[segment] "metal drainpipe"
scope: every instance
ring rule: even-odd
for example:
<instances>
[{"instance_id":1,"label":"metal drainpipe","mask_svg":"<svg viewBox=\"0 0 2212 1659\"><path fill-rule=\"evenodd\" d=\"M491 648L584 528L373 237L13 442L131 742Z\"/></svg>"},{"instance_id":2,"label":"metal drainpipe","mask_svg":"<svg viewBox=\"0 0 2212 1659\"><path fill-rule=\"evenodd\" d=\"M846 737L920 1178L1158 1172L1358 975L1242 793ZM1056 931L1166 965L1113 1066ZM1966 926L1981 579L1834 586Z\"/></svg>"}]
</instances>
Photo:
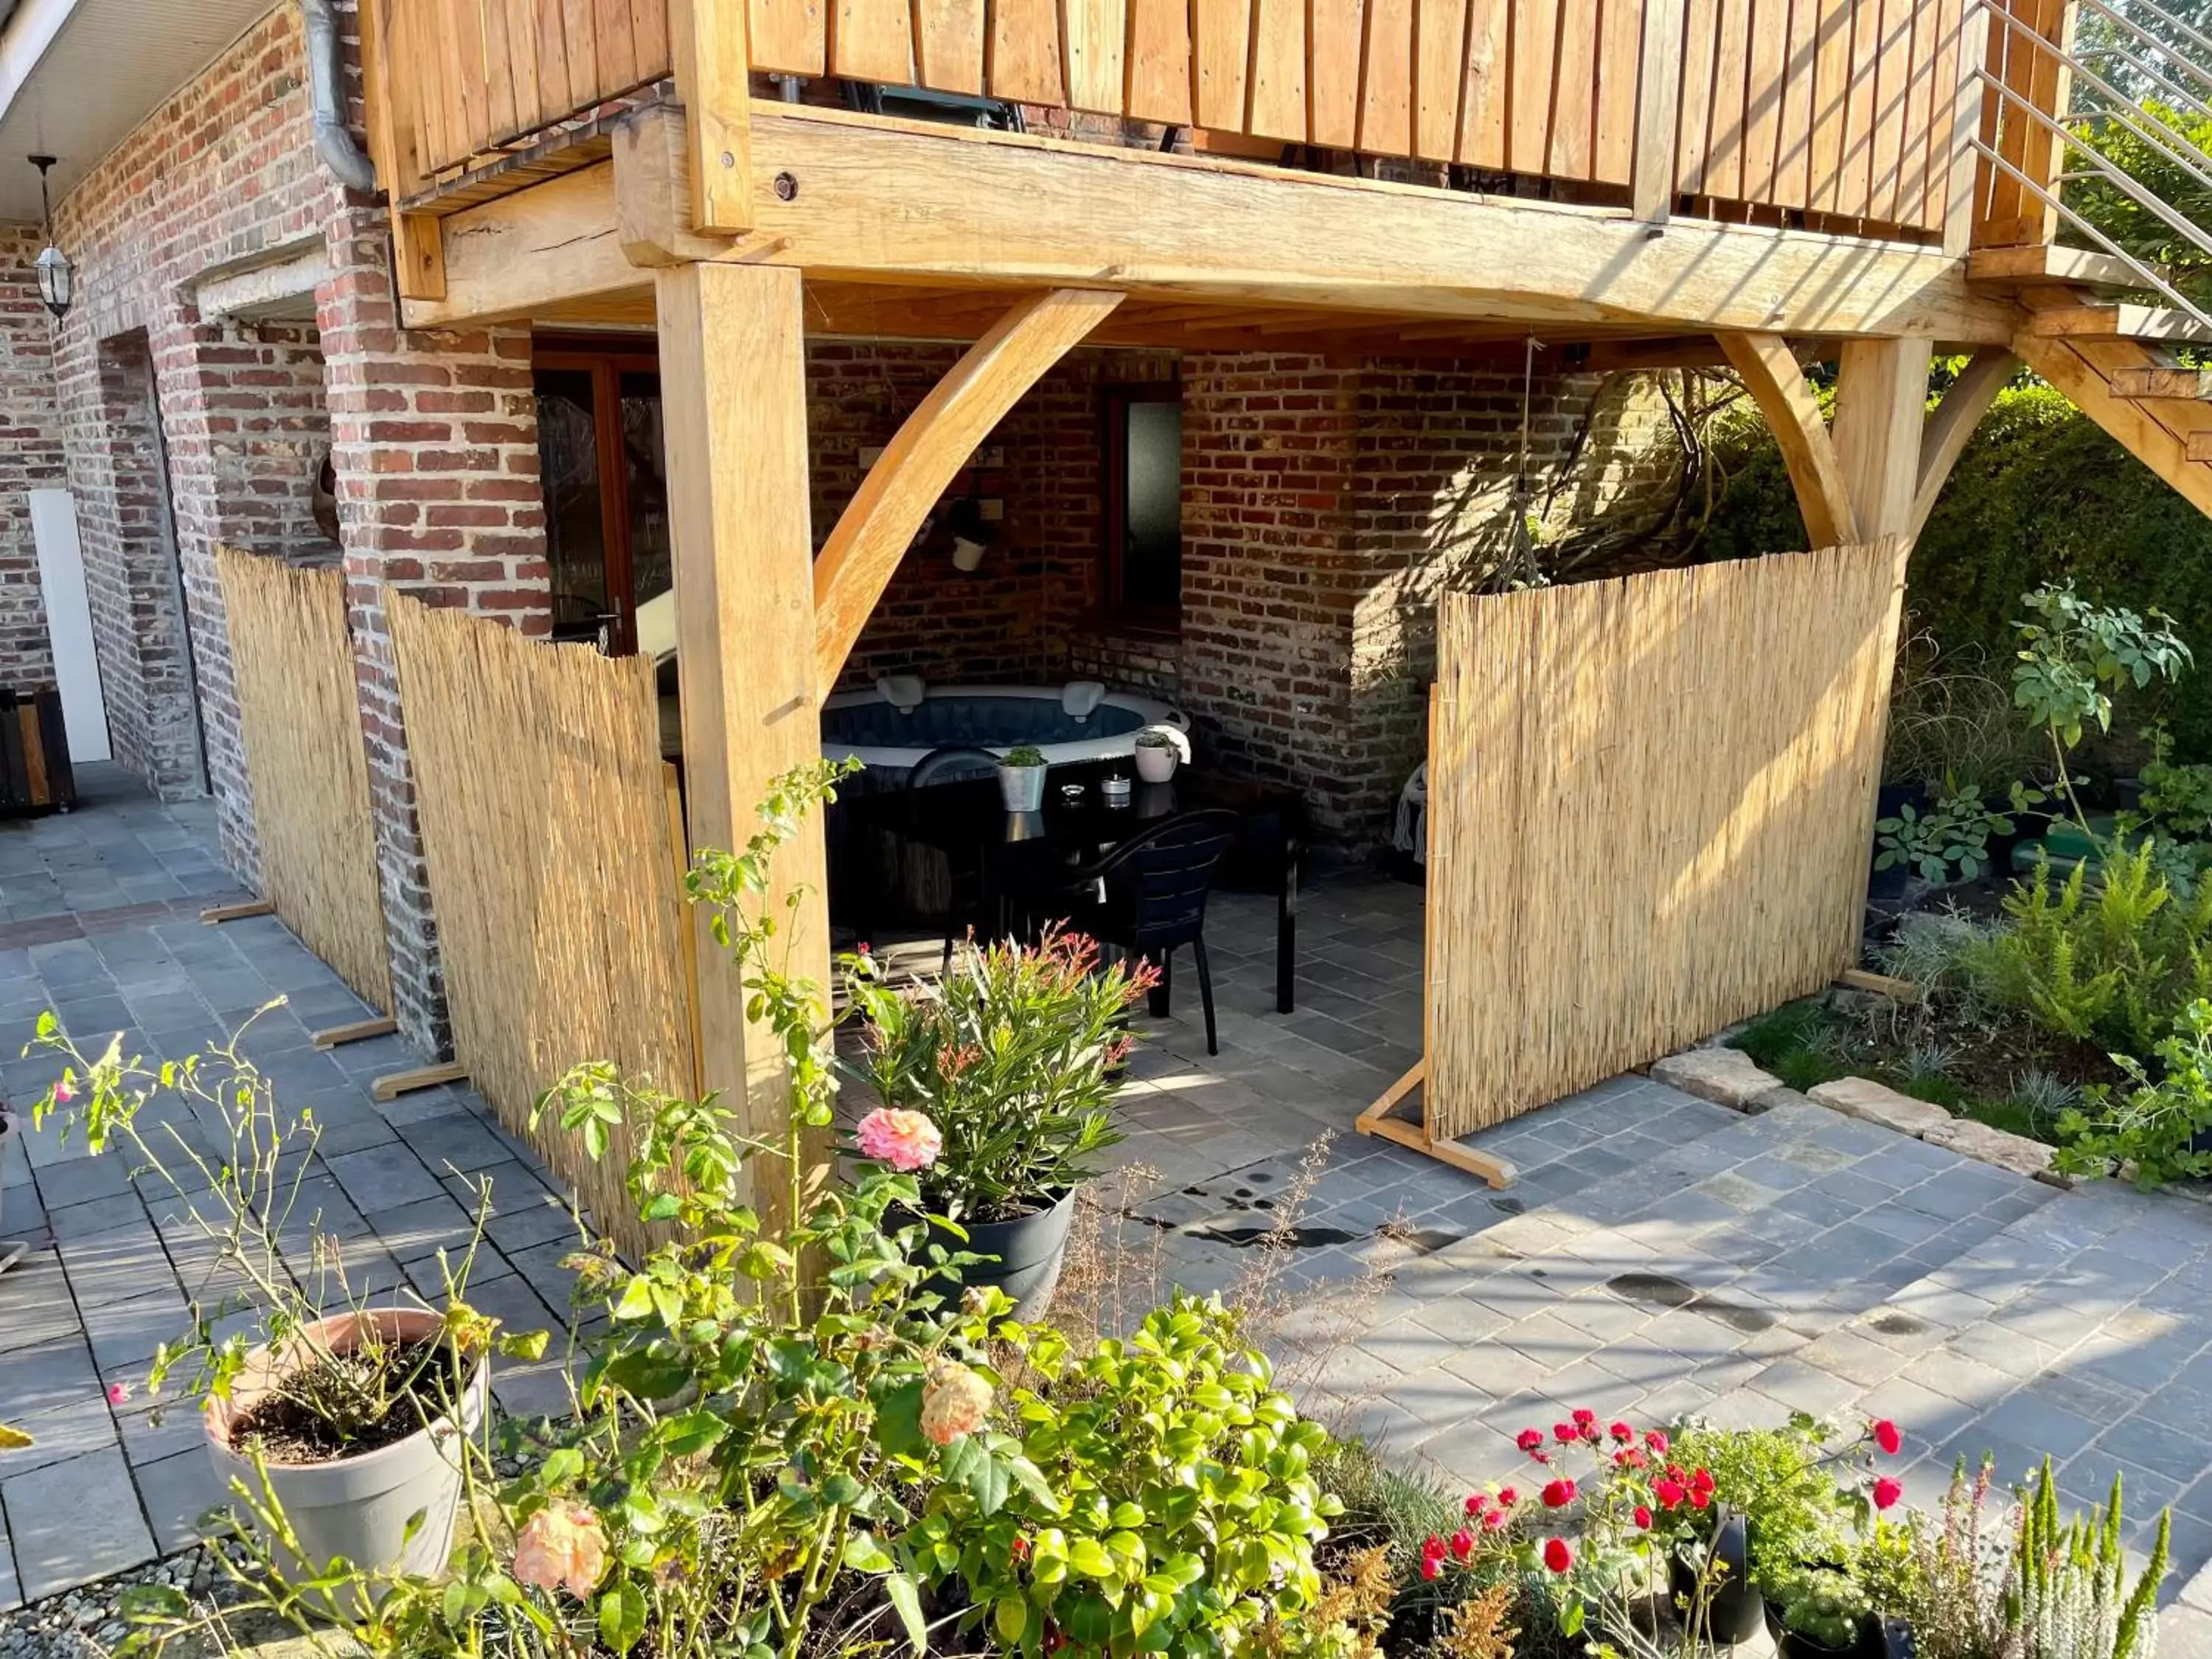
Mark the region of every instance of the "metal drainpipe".
<instances>
[{"instance_id":1,"label":"metal drainpipe","mask_svg":"<svg viewBox=\"0 0 2212 1659\"><path fill-rule=\"evenodd\" d=\"M332 0L298 0L304 24L315 148L325 167L342 185L354 191L372 191L376 185L373 163L356 140L345 121L343 69L337 19Z\"/></svg>"}]
</instances>

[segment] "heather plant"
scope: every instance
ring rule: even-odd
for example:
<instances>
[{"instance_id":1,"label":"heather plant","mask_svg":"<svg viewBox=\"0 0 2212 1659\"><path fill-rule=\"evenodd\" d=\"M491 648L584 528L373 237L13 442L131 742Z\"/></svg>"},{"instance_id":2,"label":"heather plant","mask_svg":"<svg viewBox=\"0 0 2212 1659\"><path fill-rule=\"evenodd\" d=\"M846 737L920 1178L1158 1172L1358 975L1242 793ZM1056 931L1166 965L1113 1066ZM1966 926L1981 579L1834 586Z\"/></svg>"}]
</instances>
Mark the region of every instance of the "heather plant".
<instances>
[{"instance_id":1,"label":"heather plant","mask_svg":"<svg viewBox=\"0 0 2212 1659\"><path fill-rule=\"evenodd\" d=\"M2130 1588L2121 1541L2123 1494L2118 1474L2104 1510L2061 1522L2050 1460L2045 1458L2033 1488L2023 1493L2017 1539L2005 1583L2004 1613L2019 1659L2153 1659L2156 1630L2155 1595L2170 1561L2170 1513L2162 1515L2150 1559Z\"/></svg>"}]
</instances>

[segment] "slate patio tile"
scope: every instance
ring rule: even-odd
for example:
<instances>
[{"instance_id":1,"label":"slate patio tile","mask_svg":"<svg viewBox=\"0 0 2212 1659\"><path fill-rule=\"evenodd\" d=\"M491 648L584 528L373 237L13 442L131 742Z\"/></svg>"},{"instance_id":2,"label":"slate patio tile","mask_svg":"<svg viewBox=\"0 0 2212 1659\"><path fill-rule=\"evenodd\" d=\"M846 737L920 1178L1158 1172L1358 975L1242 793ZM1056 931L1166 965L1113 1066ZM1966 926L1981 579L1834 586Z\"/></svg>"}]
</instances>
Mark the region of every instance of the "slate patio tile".
<instances>
[{"instance_id":1,"label":"slate patio tile","mask_svg":"<svg viewBox=\"0 0 2212 1659\"><path fill-rule=\"evenodd\" d=\"M19 1476L0 1477L0 1502L13 1541L21 1594L34 1601L88 1581L117 1573L154 1557L156 1547L140 1510L137 1493L119 1450L112 1448L74 1457Z\"/></svg>"}]
</instances>

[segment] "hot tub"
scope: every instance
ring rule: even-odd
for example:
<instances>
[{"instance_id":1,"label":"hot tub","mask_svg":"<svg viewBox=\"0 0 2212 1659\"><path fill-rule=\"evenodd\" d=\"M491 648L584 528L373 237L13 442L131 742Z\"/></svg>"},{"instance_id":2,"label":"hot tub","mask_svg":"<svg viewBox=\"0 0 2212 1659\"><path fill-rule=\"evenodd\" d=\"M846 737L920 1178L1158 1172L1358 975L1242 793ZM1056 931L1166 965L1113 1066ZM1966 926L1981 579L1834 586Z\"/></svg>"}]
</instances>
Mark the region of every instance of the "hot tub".
<instances>
[{"instance_id":1,"label":"hot tub","mask_svg":"<svg viewBox=\"0 0 2212 1659\"><path fill-rule=\"evenodd\" d=\"M828 759L858 758L872 774L904 774L933 749L970 745L1000 753L1025 744L1040 748L1048 765L1133 755L1136 732L1155 724L1188 728L1187 718L1164 702L1132 694L1109 691L1088 715L1079 718L1063 710L1061 687L1037 685L959 685L930 686L920 705L905 713L874 690L841 692L827 699L821 714L823 753Z\"/></svg>"}]
</instances>

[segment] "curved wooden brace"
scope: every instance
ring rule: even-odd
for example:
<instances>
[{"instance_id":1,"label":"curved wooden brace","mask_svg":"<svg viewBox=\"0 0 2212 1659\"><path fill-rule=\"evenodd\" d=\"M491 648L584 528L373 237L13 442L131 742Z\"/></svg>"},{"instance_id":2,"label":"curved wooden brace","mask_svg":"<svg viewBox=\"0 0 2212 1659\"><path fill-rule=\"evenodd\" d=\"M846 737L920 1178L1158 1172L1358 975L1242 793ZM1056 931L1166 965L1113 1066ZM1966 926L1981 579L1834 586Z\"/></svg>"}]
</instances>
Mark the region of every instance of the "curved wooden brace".
<instances>
[{"instance_id":1,"label":"curved wooden brace","mask_svg":"<svg viewBox=\"0 0 2212 1659\"><path fill-rule=\"evenodd\" d=\"M2007 347L1985 347L1977 351L1932 412L1923 431L1909 533L1917 539L1942 488L1971 435L2021 363Z\"/></svg>"},{"instance_id":2,"label":"curved wooden brace","mask_svg":"<svg viewBox=\"0 0 2212 1659\"><path fill-rule=\"evenodd\" d=\"M1124 295L1115 291L1063 288L1037 295L1014 307L981 337L908 417L842 513L814 563L816 696L826 699L875 605L929 512L974 451L1026 391L1119 305Z\"/></svg>"},{"instance_id":3,"label":"curved wooden brace","mask_svg":"<svg viewBox=\"0 0 2212 1659\"><path fill-rule=\"evenodd\" d=\"M1778 335L1722 331L1717 337L1729 362L1746 383L1777 440L1802 514L1810 544L1815 548L1856 544L1860 538L1844 470L1813 392L1787 342Z\"/></svg>"}]
</instances>

